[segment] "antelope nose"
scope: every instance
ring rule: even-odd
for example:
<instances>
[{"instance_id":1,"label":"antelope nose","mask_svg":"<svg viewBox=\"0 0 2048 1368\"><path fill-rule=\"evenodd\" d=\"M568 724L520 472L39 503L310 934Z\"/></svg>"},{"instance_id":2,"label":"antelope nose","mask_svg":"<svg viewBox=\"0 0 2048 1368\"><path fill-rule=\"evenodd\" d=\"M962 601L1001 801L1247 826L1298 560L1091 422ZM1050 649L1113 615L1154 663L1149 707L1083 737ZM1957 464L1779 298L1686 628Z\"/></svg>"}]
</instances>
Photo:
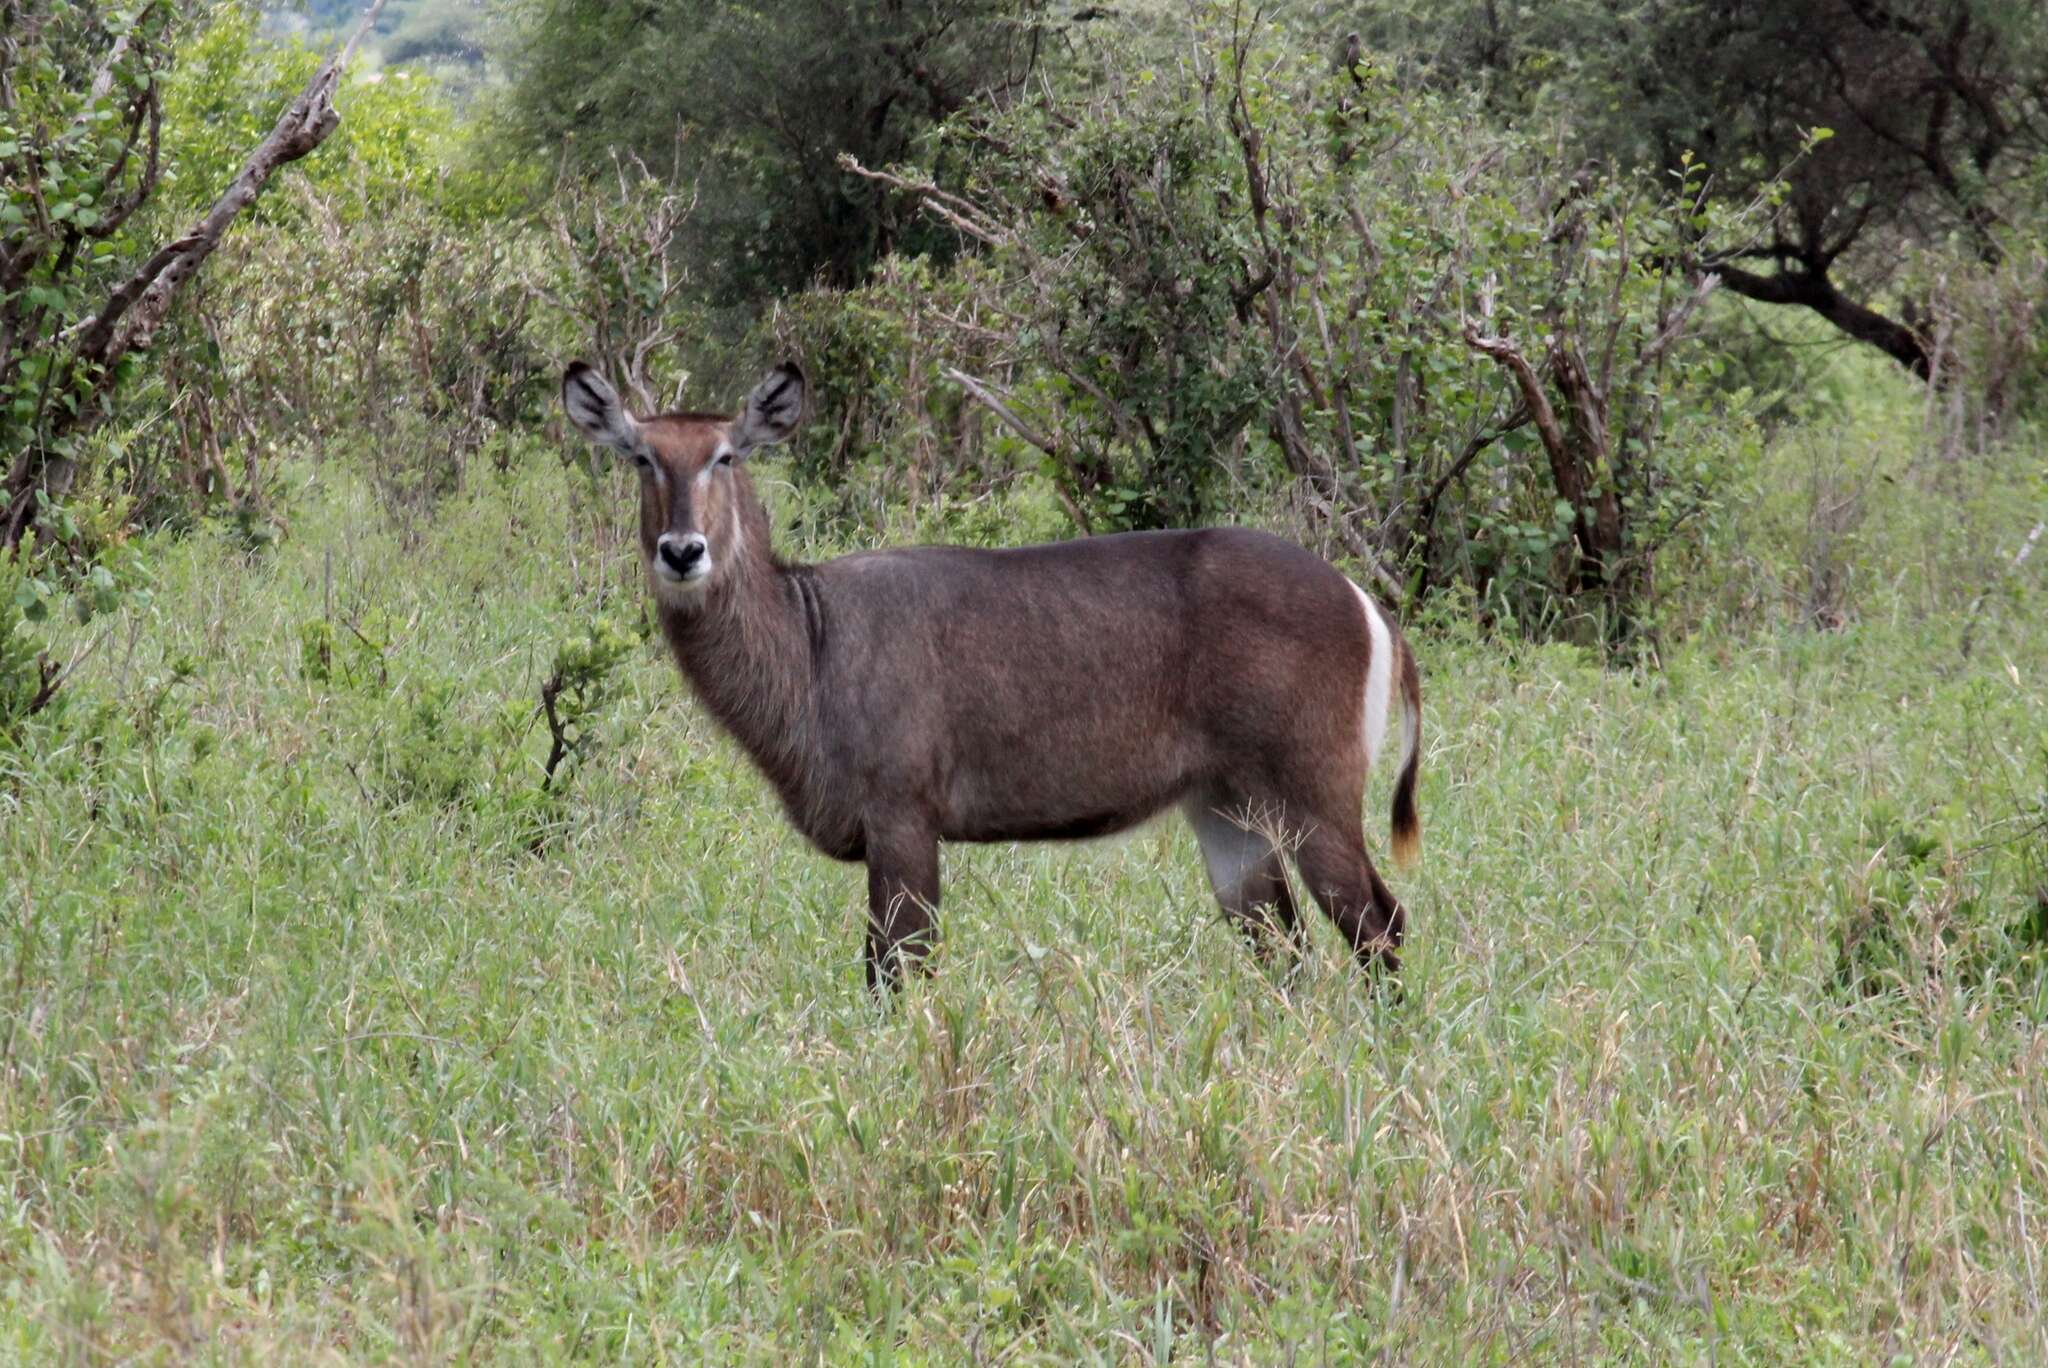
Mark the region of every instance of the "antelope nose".
<instances>
[{"instance_id":1,"label":"antelope nose","mask_svg":"<svg viewBox=\"0 0 2048 1368\"><path fill-rule=\"evenodd\" d=\"M678 577L687 577L702 561L706 552L706 542L701 534L676 535L664 534L657 542L657 552L662 562Z\"/></svg>"}]
</instances>

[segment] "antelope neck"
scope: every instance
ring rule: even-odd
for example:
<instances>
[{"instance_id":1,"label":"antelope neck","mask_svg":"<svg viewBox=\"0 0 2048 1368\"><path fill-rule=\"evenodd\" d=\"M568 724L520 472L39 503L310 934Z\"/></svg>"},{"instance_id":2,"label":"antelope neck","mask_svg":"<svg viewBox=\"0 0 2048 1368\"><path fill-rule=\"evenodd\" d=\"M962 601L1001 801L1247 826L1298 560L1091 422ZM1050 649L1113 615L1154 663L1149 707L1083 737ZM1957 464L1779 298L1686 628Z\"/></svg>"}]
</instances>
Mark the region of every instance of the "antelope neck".
<instances>
[{"instance_id":1,"label":"antelope neck","mask_svg":"<svg viewBox=\"0 0 2048 1368\"><path fill-rule=\"evenodd\" d=\"M661 604L658 617L673 654L696 694L787 796L803 773L801 764L812 732L813 702L811 689L817 648L822 642L824 621L811 566L783 564L767 556L749 554L732 566L693 609Z\"/></svg>"}]
</instances>

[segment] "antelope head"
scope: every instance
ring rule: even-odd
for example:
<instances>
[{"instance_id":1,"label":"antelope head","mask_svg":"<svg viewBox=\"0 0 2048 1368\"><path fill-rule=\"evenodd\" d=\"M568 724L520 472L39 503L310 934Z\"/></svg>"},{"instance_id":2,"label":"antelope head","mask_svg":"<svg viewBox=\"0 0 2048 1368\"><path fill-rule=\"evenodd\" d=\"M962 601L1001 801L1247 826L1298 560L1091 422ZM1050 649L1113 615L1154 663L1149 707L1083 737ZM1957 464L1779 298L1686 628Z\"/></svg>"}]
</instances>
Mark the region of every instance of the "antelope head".
<instances>
[{"instance_id":1,"label":"antelope head","mask_svg":"<svg viewBox=\"0 0 2048 1368\"><path fill-rule=\"evenodd\" d=\"M571 420L590 441L632 464L640 478L641 548L652 590L662 604L683 609L695 605L748 555L750 536L765 539L766 522L743 466L753 451L782 442L799 425L806 385L801 369L788 362L777 367L755 388L737 416L699 413L672 413L641 419L627 411L613 387L593 368L579 360L568 368L563 379L563 401ZM752 549L766 555L766 544Z\"/></svg>"}]
</instances>

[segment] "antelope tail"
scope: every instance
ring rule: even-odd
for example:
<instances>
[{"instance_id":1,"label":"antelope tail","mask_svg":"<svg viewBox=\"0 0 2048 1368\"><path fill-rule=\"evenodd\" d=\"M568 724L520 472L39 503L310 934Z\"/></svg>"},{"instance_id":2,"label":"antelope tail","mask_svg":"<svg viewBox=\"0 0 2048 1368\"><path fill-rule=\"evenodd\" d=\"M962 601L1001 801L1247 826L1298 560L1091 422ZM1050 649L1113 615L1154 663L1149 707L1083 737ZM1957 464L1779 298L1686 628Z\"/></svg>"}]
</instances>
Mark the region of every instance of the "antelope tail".
<instances>
[{"instance_id":1,"label":"antelope tail","mask_svg":"<svg viewBox=\"0 0 2048 1368\"><path fill-rule=\"evenodd\" d=\"M1420 758L1421 697L1418 672L1412 651L1404 639L1398 638L1398 681L1402 703L1402 759L1392 804L1391 824L1392 850L1396 864L1404 868L1412 866L1420 857L1421 827L1416 805L1416 791Z\"/></svg>"}]
</instances>

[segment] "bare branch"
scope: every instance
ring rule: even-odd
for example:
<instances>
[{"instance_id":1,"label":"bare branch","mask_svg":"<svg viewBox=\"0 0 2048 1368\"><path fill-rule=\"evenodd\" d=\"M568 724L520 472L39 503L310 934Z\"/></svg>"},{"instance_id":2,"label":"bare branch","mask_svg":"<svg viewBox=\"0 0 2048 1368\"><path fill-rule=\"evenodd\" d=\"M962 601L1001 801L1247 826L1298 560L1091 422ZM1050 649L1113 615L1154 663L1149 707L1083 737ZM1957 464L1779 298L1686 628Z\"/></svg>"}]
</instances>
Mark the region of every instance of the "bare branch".
<instances>
[{"instance_id":1,"label":"bare branch","mask_svg":"<svg viewBox=\"0 0 2048 1368\"><path fill-rule=\"evenodd\" d=\"M1506 338L1484 336L1478 330L1477 321L1467 318L1461 333L1468 346L1495 361L1508 371L1549 455L1560 494L1576 506L1581 500L1576 465L1555 411L1535 370L1514 344Z\"/></svg>"},{"instance_id":2,"label":"bare branch","mask_svg":"<svg viewBox=\"0 0 2048 1368\"><path fill-rule=\"evenodd\" d=\"M1827 275L1806 270L1782 270L1769 274L1755 273L1729 265L1724 257L1717 262L1716 271L1722 286L1746 298L1768 304L1795 304L1811 309L1853 339L1878 347L1917 377L1927 379L1931 373L1932 361L1926 339L1911 327L1879 313L1842 295Z\"/></svg>"},{"instance_id":3,"label":"bare branch","mask_svg":"<svg viewBox=\"0 0 2048 1368\"><path fill-rule=\"evenodd\" d=\"M1660 361L1667 350L1684 334L1693 313L1722 282L1718 274L1708 273L1700 279L1691 293L1672 310L1657 334L1642 348L1631 371L1628 383L1631 390L1645 372Z\"/></svg>"},{"instance_id":4,"label":"bare branch","mask_svg":"<svg viewBox=\"0 0 2048 1368\"><path fill-rule=\"evenodd\" d=\"M963 198L942 189L929 180L914 180L891 173L867 168L849 153L841 153L837 160L840 168L854 175L883 184L916 197L922 208L958 231L991 247L1004 245L1012 235L1001 226L989 219L982 209Z\"/></svg>"},{"instance_id":5,"label":"bare branch","mask_svg":"<svg viewBox=\"0 0 2048 1368\"><path fill-rule=\"evenodd\" d=\"M1478 455L1498 441L1530 422L1532 416L1526 405L1519 405L1508 417L1499 428L1479 433L1469 440L1457 459L1439 476L1421 501L1422 515L1416 521L1424 526L1433 519L1435 507L1445 492L1461 477Z\"/></svg>"},{"instance_id":6,"label":"bare branch","mask_svg":"<svg viewBox=\"0 0 2048 1368\"><path fill-rule=\"evenodd\" d=\"M1060 448L1050 439L1039 433L1016 414L983 383L953 367L944 366L941 373L966 390L968 394L992 412L1026 442L1051 455L1060 456Z\"/></svg>"}]
</instances>

